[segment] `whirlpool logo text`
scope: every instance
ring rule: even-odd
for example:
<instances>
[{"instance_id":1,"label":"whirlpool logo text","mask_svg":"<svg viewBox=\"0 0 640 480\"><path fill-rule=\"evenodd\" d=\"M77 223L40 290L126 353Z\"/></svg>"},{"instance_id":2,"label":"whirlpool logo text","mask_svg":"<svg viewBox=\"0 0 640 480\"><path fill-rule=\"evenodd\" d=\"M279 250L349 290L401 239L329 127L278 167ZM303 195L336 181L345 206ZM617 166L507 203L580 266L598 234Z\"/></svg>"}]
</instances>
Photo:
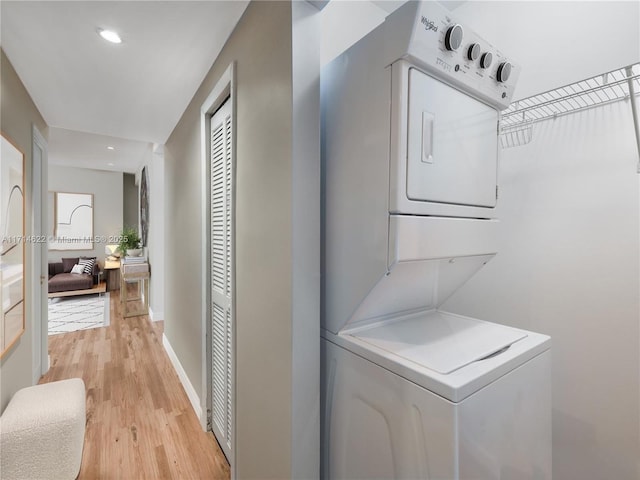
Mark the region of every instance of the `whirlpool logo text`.
<instances>
[{"instance_id":1,"label":"whirlpool logo text","mask_svg":"<svg viewBox=\"0 0 640 480\"><path fill-rule=\"evenodd\" d=\"M438 32L438 28L432 20L430 20L424 16L421 17L421 22L425 27L426 30L433 30L434 32Z\"/></svg>"}]
</instances>

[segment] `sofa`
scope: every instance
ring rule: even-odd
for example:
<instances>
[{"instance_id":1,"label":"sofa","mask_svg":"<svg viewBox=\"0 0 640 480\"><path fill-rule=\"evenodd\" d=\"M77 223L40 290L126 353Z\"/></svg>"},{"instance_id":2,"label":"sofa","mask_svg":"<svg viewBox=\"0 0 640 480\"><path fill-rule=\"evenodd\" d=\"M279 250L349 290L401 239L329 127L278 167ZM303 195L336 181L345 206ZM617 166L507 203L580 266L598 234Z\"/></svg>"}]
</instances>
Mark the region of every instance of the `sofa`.
<instances>
[{"instance_id":1,"label":"sofa","mask_svg":"<svg viewBox=\"0 0 640 480\"><path fill-rule=\"evenodd\" d=\"M62 258L62 262L49 262L49 269L48 292L54 293L78 290L87 290L92 288L98 281L99 266L95 257L75 257L71 258ZM85 274L71 273L73 266L79 263L82 258L84 260L92 258L95 260L92 272L92 274Z\"/></svg>"}]
</instances>

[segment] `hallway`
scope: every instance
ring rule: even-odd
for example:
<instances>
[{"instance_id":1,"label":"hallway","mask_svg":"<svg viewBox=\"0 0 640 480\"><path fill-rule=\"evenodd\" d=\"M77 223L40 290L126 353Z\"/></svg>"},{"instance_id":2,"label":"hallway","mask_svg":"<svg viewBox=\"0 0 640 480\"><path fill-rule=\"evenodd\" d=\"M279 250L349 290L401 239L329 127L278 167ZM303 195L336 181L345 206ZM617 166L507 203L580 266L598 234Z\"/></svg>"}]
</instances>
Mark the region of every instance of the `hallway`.
<instances>
[{"instance_id":1,"label":"hallway","mask_svg":"<svg viewBox=\"0 0 640 480\"><path fill-rule=\"evenodd\" d=\"M51 367L40 383L78 377L84 380L87 393L87 421L82 463L79 479L131 478L228 479L230 475L229 467L213 435L203 431L162 345L163 322L152 323L147 316L121 318L119 297L115 291L110 300L110 326L48 337Z\"/></svg>"}]
</instances>

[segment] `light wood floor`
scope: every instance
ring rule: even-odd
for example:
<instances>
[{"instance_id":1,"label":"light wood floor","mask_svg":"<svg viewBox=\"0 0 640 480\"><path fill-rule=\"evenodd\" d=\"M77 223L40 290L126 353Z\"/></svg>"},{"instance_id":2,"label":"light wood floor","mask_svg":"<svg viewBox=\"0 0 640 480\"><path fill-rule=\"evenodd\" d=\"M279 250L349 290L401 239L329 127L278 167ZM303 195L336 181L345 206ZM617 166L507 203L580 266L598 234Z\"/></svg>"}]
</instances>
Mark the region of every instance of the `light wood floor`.
<instances>
[{"instance_id":1,"label":"light wood floor","mask_svg":"<svg viewBox=\"0 0 640 480\"><path fill-rule=\"evenodd\" d=\"M203 431L177 376L162 346L162 322L151 322L147 316L121 318L119 295L111 294L110 326L48 337L52 367L39 383L79 377L84 380L87 391L87 421L82 463L79 479L224 479L230 479L229 467L213 435Z\"/></svg>"}]
</instances>

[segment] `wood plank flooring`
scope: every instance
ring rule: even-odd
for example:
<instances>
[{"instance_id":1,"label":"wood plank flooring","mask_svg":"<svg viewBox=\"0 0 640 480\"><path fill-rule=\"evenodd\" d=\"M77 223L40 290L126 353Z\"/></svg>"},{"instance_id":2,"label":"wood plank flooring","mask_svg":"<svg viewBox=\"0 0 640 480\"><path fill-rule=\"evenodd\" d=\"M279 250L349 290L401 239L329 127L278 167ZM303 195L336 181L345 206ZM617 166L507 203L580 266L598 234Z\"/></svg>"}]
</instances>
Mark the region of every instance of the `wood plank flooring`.
<instances>
[{"instance_id":1,"label":"wood plank flooring","mask_svg":"<svg viewBox=\"0 0 640 480\"><path fill-rule=\"evenodd\" d=\"M81 469L78 479L230 479L230 470L225 458L212 434L202 430L185 392L162 346L162 322L151 322L147 316L122 318L118 294L112 294L110 308L111 325L107 327L85 330L49 337L51 368L39 383L79 377L84 380L87 392L87 423Z\"/></svg>"}]
</instances>

